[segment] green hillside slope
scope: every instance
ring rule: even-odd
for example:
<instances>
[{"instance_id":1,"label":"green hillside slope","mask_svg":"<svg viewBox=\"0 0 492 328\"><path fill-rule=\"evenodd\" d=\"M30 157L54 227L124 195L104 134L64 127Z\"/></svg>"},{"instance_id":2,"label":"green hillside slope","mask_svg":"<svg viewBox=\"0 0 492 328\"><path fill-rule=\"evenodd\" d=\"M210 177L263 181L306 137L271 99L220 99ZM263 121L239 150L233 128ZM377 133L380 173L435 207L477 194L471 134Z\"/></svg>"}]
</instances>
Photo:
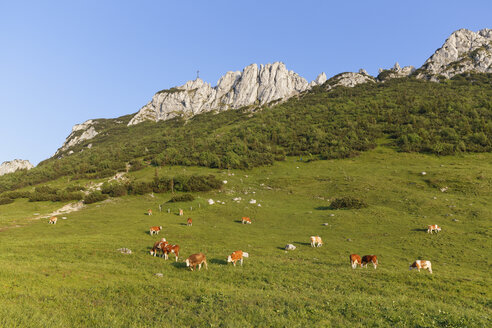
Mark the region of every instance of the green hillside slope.
<instances>
[{"instance_id":1,"label":"green hillside slope","mask_svg":"<svg viewBox=\"0 0 492 328\"><path fill-rule=\"evenodd\" d=\"M83 210L68 214L55 225L48 225L47 219L29 220L35 212L44 214L65 203L16 201L0 207L0 281L3 291L0 295L0 326L5 327L279 327L343 326L426 327L485 327L491 324L490 254L491 250L492 157L491 153L444 156L398 152L386 146L379 146L354 158L301 162L295 156L269 166L247 170L173 166L147 168L127 174L133 181L152 181L154 176L203 175L212 174L227 182L220 191L193 192L194 202L168 203L171 193L119 197L86 206ZM161 236L182 247L179 262L149 256L149 249ZM375 254L379 257L379 268L351 269L348 258L350 253ZM206 253L209 264L208 271L192 272L186 269L183 259L195 252ZM328 207L334 199L345 196L355 197L367 203L367 208L333 210ZM416 259L432 260L434 273L409 271L407 266ZM242 267L225 263L227 255L239 249L250 253ZM309 237L313 235L321 236L325 244L319 248L310 248ZM442 232L432 235L425 233L428 224L440 224ZM157 236L149 236L148 227L161 224L164 230ZM242 216L250 216L254 224L242 225L239 221ZM132 255L119 254L117 248L130 247ZM289 242L298 248L288 253L282 249ZM66 184L66 178L49 184L58 187ZM186 217L193 217L193 227L185 226ZM184 218L177 215L179 207L185 210ZM155 215L145 215L150 207ZM217 202L208 206L208 198Z\"/></svg>"}]
</instances>

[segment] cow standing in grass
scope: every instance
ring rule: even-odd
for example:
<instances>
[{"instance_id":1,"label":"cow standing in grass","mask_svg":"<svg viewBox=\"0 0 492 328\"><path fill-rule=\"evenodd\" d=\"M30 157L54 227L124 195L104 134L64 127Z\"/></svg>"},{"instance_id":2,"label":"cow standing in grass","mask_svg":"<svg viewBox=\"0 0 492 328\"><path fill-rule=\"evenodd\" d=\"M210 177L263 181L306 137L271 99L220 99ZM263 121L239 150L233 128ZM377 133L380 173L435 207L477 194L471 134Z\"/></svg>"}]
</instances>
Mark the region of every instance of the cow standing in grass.
<instances>
[{"instance_id":1,"label":"cow standing in grass","mask_svg":"<svg viewBox=\"0 0 492 328\"><path fill-rule=\"evenodd\" d=\"M179 245L175 245L167 244L162 248L165 259L166 261L168 258L169 253L174 253L175 255L175 260L177 263L179 255L180 247Z\"/></svg>"},{"instance_id":2,"label":"cow standing in grass","mask_svg":"<svg viewBox=\"0 0 492 328\"><path fill-rule=\"evenodd\" d=\"M376 255L366 255L362 257L361 262L361 267L365 267L367 268L368 263L372 263L374 267L374 269L376 269L378 265L378 260Z\"/></svg>"},{"instance_id":3,"label":"cow standing in grass","mask_svg":"<svg viewBox=\"0 0 492 328\"><path fill-rule=\"evenodd\" d=\"M149 231L150 235L157 234L162 230L162 226L152 226L154 227L150 227Z\"/></svg>"},{"instance_id":4,"label":"cow standing in grass","mask_svg":"<svg viewBox=\"0 0 492 328\"><path fill-rule=\"evenodd\" d=\"M192 220L193 219L189 218L187 220L187 226L192 226Z\"/></svg>"},{"instance_id":5,"label":"cow standing in grass","mask_svg":"<svg viewBox=\"0 0 492 328\"><path fill-rule=\"evenodd\" d=\"M179 209L179 216L183 216L184 214L184 213L183 209Z\"/></svg>"},{"instance_id":6,"label":"cow standing in grass","mask_svg":"<svg viewBox=\"0 0 492 328\"><path fill-rule=\"evenodd\" d=\"M431 234L435 231L437 233L441 231L441 227L440 227L437 225L429 225L428 228L427 233L431 233Z\"/></svg>"},{"instance_id":7,"label":"cow standing in grass","mask_svg":"<svg viewBox=\"0 0 492 328\"><path fill-rule=\"evenodd\" d=\"M57 218L56 216L52 216L49 220L49 224L56 224L57 222Z\"/></svg>"},{"instance_id":8,"label":"cow standing in grass","mask_svg":"<svg viewBox=\"0 0 492 328\"><path fill-rule=\"evenodd\" d=\"M157 256L158 249L159 251L160 249L164 256L164 252L163 249L168 243L165 238L162 238L162 239L156 242L149 253L153 256Z\"/></svg>"},{"instance_id":9,"label":"cow standing in grass","mask_svg":"<svg viewBox=\"0 0 492 328\"><path fill-rule=\"evenodd\" d=\"M232 262L234 266L236 266L236 262L239 261L240 261L241 267L243 264L243 257L249 257L249 254L240 250L233 252L232 254L228 256L227 261L228 263Z\"/></svg>"},{"instance_id":10,"label":"cow standing in grass","mask_svg":"<svg viewBox=\"0 0 492 328\"><path fill-rule=\"evenodd\" d=\"M311 242L311 246L314 247L321 247L323 244L321 237L317 236L311 236L310 238Z\"/></svg>"},{"instance_id":11,"label":"cow standing in grass","mask_svg":"<svg viewBox=\"0 0 492 328\"><path fill-rule=\"evenodd\" d=\"M361 257L357 254L350 254L350 260L352 268L355 269L359 264L362 268L362 262Z\"/></svg>"},{"instance_id":12,"label":"cow standing in grass","mask_svg":"<svg viewBox=\"0 0 492 328\"><path fill-rule=\"evenodd\" d=\"M409 270L416 269L420 272L421 269L427 269L431 275L432 273L432 266L430 261L424 260L416 260L415 262L410 265Z\"/></svg>"},{"instance_id":13,"label":"cow standing in grass","mask_svg":"<svg viewBox=\"0 0 492 328\"><path fill-rule=\"evenodd\" d=\"M198 264L198 268L199 270L201 269L201 265L204 264L206 270L207 269L208 269L206 258L206 256L202 253L196 253L198 254L193 254L188 257L185 262L188 268L189 266L192 272L196 267Z\"/></svg>"},{"instance_id":14,"label":"cow standing in grass","mask_svg":"<svg viewBox=\"0 0 492 328\"><path fill-rule=\"evenodd\" d=\"M242 224L250 224L252 223L250 218L248 217L242 217L242 221L241 219Z\"/></svg>"},{"instance_id":15,"label":"cow standing in grass","mask_svg":"<svg viewBox=\"0 0 492 328\"><path fill-rule=\"evenodd\" d=\"M150 209L149 208L147 212L148 216L151 216L152 214L152 210Z\"/></svg>"}]
</instances>

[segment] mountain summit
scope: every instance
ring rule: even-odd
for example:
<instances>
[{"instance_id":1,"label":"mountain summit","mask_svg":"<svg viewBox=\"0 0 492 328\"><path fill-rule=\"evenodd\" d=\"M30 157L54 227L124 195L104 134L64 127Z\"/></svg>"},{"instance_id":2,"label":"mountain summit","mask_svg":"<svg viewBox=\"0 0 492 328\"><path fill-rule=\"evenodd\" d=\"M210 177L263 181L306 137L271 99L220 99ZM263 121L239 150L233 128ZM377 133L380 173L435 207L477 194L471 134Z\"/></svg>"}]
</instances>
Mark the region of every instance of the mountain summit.
<instances>
[{"instance_id":1,"label":"mountain summit","mask_svg":"<svg viewBox=\"0 0 492 328\"><path fill-rule=\"evenodd\" d=\"M323 73L310 83L293 71L289 71L283 63L277 62L271 64L261 65L253 64L244 68L242 72L236 71L230 71L220 78L215 87L198 78L193 81L189 81L181 86L161 91L155 94L150 102L141 109L127 125L134 125L148 120L153 121L166 120L180 115L191 116L213 110L220 111L254 105L262 105L277 101L284 100L303 91L307 90L316 85L323 84L326 80L326 75Z\"/></svg>"}]
</instances>

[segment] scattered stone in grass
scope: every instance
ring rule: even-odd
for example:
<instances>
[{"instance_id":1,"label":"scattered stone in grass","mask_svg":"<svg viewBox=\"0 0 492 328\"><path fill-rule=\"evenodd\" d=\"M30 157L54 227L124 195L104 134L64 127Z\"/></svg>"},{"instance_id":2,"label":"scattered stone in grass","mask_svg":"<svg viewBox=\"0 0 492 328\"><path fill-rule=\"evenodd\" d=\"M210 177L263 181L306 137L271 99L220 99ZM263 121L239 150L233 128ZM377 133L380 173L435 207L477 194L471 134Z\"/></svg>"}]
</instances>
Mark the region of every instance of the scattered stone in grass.
<instances>
[{"instance_id":1,"label":"scattered stone in grass","mask_svg":"<svg viewBox=\"0 0 492 328\"><path fill-rule=\"evenodd\" d=\"M208 199L208 203L209 205L213 205L215 203L213 199Z\"/></svg>"},{"instance_id":2,"label":"scattered stone in grass","mask_svg":"<svg viewBox=\"0 0 492 328\"><path fill-rule=\"evenodd\" d=\"M121 252L119 253L126 254L132 254L132 251L130 249L126 248L120 248L117 250Z\"/></svg>"},{"instance_id":3,"label":"scattered stone in grass","mask_svg":"<svg viewBox=\"0 0 492 328\"><path fill-rule=\"evenodd\" d=\"M32 215L40 215L40 213L35 213Z\"/></svg>"},{"instance_id":4,"label":"scattered stone in grass","mask_svg":"<svg viewBox=\"0 0 492 328\"><path fill-rule=\"evenodd\" d=\"M427 174L424 170L422 173L421 171L421 175L425 176Z\"/></svg>"},{"instance_id":5,"label":"scattered stone in grass","mask_svg":"<svg viewBox=\"0 0 492 328\"><path fill-rule=\"evenodd\" d=\"M332 213L331 215L330 213L330 217L334 217L336 215Z\"/></svg>"},{"instance_id":6,"label":"scattered stone in grass","mask_svg":"<svg viewBox=\"0 0 492 328\"><path fill-rule=\"evenodd\" d=\"M63 217L60 219L65 220L67 219L67 217Z\"/></svg>"},{"instance_id":7,"label":"scattered stone in grass","mask_svg":"<svg viewBox=\"0 0 492 328\"><path fill-rule=\"evenodd\" d=\"M258 207L261 207L261 204L258 204Z\"/></svg>"},{"instance_id":8,"label":"scattered stone in grass","mask_svg":"<svg viewBox=\"0 0 492 328\"><path fill-rule=\"evenodd\" d=\"M155 273L155 277L156 276L160 278L164 276L163 273Z\"/></svg>"},{"instance_id":9,"label":"scattered stone in grass","mask_svg":"<svg viewBox=\"0 0 492 328\"><path fill-rule=\"evenodd\" d=\"M446 217L452 216L454 215L450 213L446 213L445 216Z\"/></svg>"},{"instance_id":10,"label":"scattered stone in grass","mask_svg":"<svg viewBox=\"0 0 492 328\"><path fill-rule=\"evenodd\" d=\"M295 250L296 248L297 247L291 244L287 244L285 247L285 250Z\"/></svg>"},{"instance_id":11,"label":"scattered stone in grass","mask_svg":"<svg viewBox=\"0 0 492 328\"><path fill-rule=\"evenodd\" d=\"M459 220L455 218L451 220L454 222L458 222Z\"/></svg>"},{"instance_id":12,"label":"scattered stone in grass","mask_svg":"<svg viewBox=\"0 0 492 328\"><path fill-rule=\"evenodd\" d=\"M223 184L227 184L228 182L229 181L225 180L224 179Z\"/></svg>"},{"instance_id":13,"label":"scattered stone in grass","mask_svg":"<svg viewBox=\"0 0 492 328\"><path fill-rule=\"evenodd\" d=\"M328 224L330 223L324 223L321 225L326 226L330 225Z\"/></svg>"},{"instance_id":14,"label":"scattered stone in grass","mask_svg":"<svg viewBox=\"0 0 492 328\"><path fill-rule=\"evenodd\" d=\"M254 199L252 199L248 202L251 204L256 204L256 200Z\"/></svg>"},{"instance_id":15,"label":"scattered stone in grass","mask_svg":"<svg viewBox=\"0 0 492 328\"><path fill-rule=\"evenodd\" d=\"M436 200L438 198L434 196L433 199Z\"/></svg>"},{"instance_id":16,"label":"scattered stone in grass","mask_svg":"<svg viewBox=\"0 0 492 328\"><path fill-rule=\"evenodd\" d=\"M346 240L349 242L353 241L349 238Z\"/></svg>"}]
</instances>

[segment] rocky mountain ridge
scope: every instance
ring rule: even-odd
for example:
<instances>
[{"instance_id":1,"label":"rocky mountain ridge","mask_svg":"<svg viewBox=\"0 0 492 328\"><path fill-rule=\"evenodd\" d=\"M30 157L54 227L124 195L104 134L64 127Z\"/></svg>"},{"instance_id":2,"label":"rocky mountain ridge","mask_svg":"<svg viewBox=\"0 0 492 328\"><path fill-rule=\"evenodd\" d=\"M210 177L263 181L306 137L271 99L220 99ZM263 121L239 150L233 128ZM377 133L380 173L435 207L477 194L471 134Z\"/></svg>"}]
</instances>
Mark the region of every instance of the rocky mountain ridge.
<instances>
[{"instance_id":1,"label":"rocky mountain ridge","mask_svg":"<svg viewBox=\"0 0 492 328\"><path fill-rule=\"evenodd\" d=\"M327 80L326 74L322 73L313 81L309 83L295 72L287 70L286 66L280 62L259 66L255 64L249 65L241 71L231 71L222 76L214 87L198 78L181 86L157 92L149 103L142 107L128 122L128 126L136 125L145 121L156 121L167 120L178 116L189 117L205 112L230 110L248 106L254 106L271 105L288 99L293 96L319 85L325 84L327 91L338 86L352 87L364 83L383 83L390 79L412 76L416 78L438 82L440 78L450 78L455 75L467 72L492 73L492 29L485 29L475 32L465 29L461 29L452 33L442 46L417 70L412 66L401 67L397 62L392 68L384 70L380 69L378 77L373 77L361 68L358 73L350 72L341 73ZM59 154L80 143L93 138L99 133L96 127L97 120L89 120L75 126L65 142L55 155Z\"/></svg>"},{"instance_id":2,"label":"rocky mountain ridge","mask_svg":"<svg viewBox=\"0 0 492 328\"><path fill-rule=\"evenodd\" d=\"M153 121L166 120L180 115L191 116L214 110L219 111L231 109L236 109L246 106L256 105L260 106L275 101L284 100L309 89L316 85L323 84L326 80L326 76L323 72L313 81L309 83L293 71L289 71L282 62L257 66L255 63L246 67L241 71L230 71L220 78L215 87L198 78L183 85L167 90L163 90L155 94L151 101L136 114L128 124L130 126L149 120Z\"/></svg>"},{"instance_id":3,"label":"rocky mountain ridge","mask_svg":"<svg viewBox=\"0 0 492 328\"><path fill-rule=\"evenodd\" d=\"M6 161L1 164L0 165L0 176L11 173L15 172L18 170L29 170L33 168L34 167L28 160L24 160L17 159L10 161Z\"/></svg>"}]
</instances>

